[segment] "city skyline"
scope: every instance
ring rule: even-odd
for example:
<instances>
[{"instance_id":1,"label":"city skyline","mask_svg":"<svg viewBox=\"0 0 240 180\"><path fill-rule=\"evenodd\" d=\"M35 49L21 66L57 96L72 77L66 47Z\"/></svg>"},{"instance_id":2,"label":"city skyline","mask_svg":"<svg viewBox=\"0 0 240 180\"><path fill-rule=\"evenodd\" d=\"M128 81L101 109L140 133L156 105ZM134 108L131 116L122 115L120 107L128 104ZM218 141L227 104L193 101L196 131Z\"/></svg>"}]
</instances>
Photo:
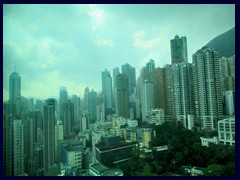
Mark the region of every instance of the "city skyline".
<instances>
[{"instance_id":1,"label":"city skyline","mask_svg":"<svg viewBox=\"0 0 240 180\"><path fill-rule=\"evenodd\" d=\"M26 97L43 98L45 99L53 96L57 97L61 86L66 86L69 95L75 94L83 96L85 88L88 87L98 92L101 91L101 72L107 69L113 78L112 70L116 67L120 68L123 64L127 63L136 68L136 79L139 75L139 71L150 59L154 59L157 67L162 67L166 64L171 64L170 40L174 38L177 33L180 36L186 36L188 49L188 62L192 62L192 54L195 52L215 37L225 32L235 26L235 5L213 5L3 5L3 18L4 22L3 35L3 71L4 81L3 90L4 100L8 100L9 96L9 76L14 70L15 65L16 71L21 77L21 94Z\"/></svg>"}]
</instances>

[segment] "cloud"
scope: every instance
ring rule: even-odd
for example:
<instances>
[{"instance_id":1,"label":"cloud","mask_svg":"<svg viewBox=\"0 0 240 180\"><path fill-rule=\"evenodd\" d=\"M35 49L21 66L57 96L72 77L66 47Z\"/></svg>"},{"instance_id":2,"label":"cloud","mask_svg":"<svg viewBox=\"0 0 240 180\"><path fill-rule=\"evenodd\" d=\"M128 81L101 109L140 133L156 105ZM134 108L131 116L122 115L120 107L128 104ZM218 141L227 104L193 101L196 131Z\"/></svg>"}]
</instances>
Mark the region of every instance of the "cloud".
<instances>
[{"instance_id":1,"label":"cloud","mask_svg":"<svg viewBox=\"0 0 240 180\"><path fill-rule=\"evenodd\" d=\"M99 46L105 46L110 47L114 47L114 42L113 44L112 40L105 38L101 38L97 39L96 45L97 44Z\"/></svg>"},{"instance_id":2,"label":"cloud","mask_svg":"<svg viewBox=\"0 0 240 180\"><path fill-rule=\"evenodd\" d=\"M146 32L144 31L140 31L136 32L133 36L133 46L134 46L140 49L153 49L157 47L159 47L161 41L161 37L157 37L149 40L146 40L145 35L146 37Z\"/></svg>"},{"instance_id":3,"label":"cloud","mask_svg":"<svg viewBox=\"0 0 240 180\"><path fill-rule=\"evenodd\" d=\"M129 63L136 68L136 73L151 59L155 60L156 66L162 66L170 62L170 40L177 34L187 37L188 51L191 60L191 54L214 37L234 26L235 22L235 14L234 5L153 5L107 5L103 4L91 5L12 5L3 5L3 44L4 98L8 91L9 81L9 76L16 66L18 72L22 78L22 85L23 95L27 97L32 96L39 97L58 96L59 86L66 86L70 93L81 94L87 86L96 90L100 90L101 82L101 72L106 68L110 71L116 66L121 67L122 64Z\"/></svg>"},{"instance_id":4,"label":"cloud","mask_svg":"<svg viewBox=\"0 0 240 180\"><path fill-rule=\"evenodd\" d=\"M106 15L105 11L101 9L96 5L90 5L89 7L90 9L88 13L88 14L91 18L93 23L93 27L92 25L93 30L94 30L100 27L105 23Z\"/></svg>"},{"instance_id":5,"label":"cloud","mask_svg":"<svg viewBox=\"0 0 240 180\"><path fill-rule=\"evenodd\" d=\"M42 74L41 80L37 81L32 81L31 78L26 76L22 75L22 85L25 86L22 91L22 95L26 97L37 97L45 99L51 97L55 97L59 95L59 90L61 86L63 86L67 87L67 88L69 95L75 94L77 95L84 94L84 90L88 83L84 82L74 81L60 72L56 70L45 74ZM25 83L28 82L30 83Z\"/></svg>"}]
</instances>

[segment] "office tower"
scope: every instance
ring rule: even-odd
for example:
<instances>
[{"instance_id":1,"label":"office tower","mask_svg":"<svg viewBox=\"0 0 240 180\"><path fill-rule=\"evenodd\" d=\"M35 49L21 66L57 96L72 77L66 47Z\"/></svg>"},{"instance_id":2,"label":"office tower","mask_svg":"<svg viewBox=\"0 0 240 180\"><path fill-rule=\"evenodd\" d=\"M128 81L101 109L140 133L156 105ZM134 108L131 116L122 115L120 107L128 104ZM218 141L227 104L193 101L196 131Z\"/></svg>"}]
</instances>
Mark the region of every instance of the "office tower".
<instances>
[{"instance_id":1,"label":"office tower","mask_svg":"<svg viewBox=\"0 0 240 180\"><path fill-rule=\"evenodd\" d=\"M126 75L121 73L122 74L117 75L116 80L116 97L115 104L116 102L115 108L116 106L116 112L117 116L121 116L127 118L129 118L129 104L128 83L128 79Z\"/></svg>"},{"instance_id":2,"label":"office tower","mask_svg":"<svg viewBox=\"0 0 240 180\"><path fill-rule=\"evenodd\" d=\"M136 86L136 75L135 68L130 65L127 63L121 66L121 72L125 74L126 74L126 75L128 78L129 96L130 94L131 96L134 91L134 89Z\"/></svg>"},{"instance_id":3,"label":"office tower","mask_svg":"<svg viewBox=\"0 0 240 180\"><path fill-rule=\"evenodd\" d=\"M10 76L9 87L9 101L11 102L15 102L21 98L21 78L17 72L13 72Z\"/></svg>"},{"instance_id":4,"label":"office tower","mask_svg":"<svg viewBox=\"0 0 240 180\"><path fill-rule=\"evenodd\" d=\"M67 101L68 97L68 93L66 88L65 87L61 87L60 90L60 99L59 103L60 109L60 120L63 121L64 114L63 109L64 103Z\"/></svg>"},{"instance_id":5,"label":"office tower","mask_svg":"<svg viewBox=\"0 0 240 180\"><path fill-rule=\"evenodd\" d=\"M53 165L55 161L55 126L56 122L55 118L56 100L52 98L50 98L46 100L46 105L44 105L44 109L43 128L43 132L44 140L43 138L44 152L44 174L46 174L51 165Z\"/></svg>"},{"instance_id":6,"label":"office tower","mask_svg":"<svg viewBox=\"0 0 240 180\"><path fill-rule=\"evenodd\" d=\"M80 125L80 131L84 131L89 129L90 127L90 120L89 113L85 111L84 111L81 116Z\"/></svg>"},{"instance_id":7,"label":"office tower","mask_svg":"<svg viewBox=\"0 0 240 180\"><path fill-rule=\"evenodd\" d=\"M12 115L20 117L20 113L21 97L21 78L17 72L15 71L10 75L9 86L9 97L10 111Z\"/></svg>"},{"instance_id":8,"label":"office tower","mask_svg":"<svg viewBox=\"0 0 240 180\"><path fill-rule=\"evenodd\" d=\"M115 106L116 92L116 76L120 73L119 68L120 67L115 67L113 70L113 105Z\"/></svg>"},{"instance_id":9,"label":"office tower","mask_svg":"<svg viewBox=\"0 0 240 180\"><path fill-rule=\"evenodd\" d=\"M18 119L15 119L13 122L13 152L14 172L14 176L22 175L24 172L24 133L22 120Z\"/></svg>"},{"instance_id":10,"label":"office tower","mask_svg":"<svg viewBox=\"0 0 240 180\"><path fill-rule=\"evenodd\" d=\"M188 62L187 53L187 40L185 36L181 37L181 38L177 35L176 34L175 38L170 40L171 54L171 64L184 62L186 63Z\"/></svg>"},{"instance_id":11,"label":"office tower","mask_svg":"<svg viewBox=\"0 0 240 180\"><path fill-rule=\"evenodd\" d=\"M113 104L113 99L112 82L112 78L109 71L106 68L105 71L102 72L102 92L104 96L105 110L105 115L107 116L108 114L112 114Z\"/></svg>"},{"instance_id":12,"label":"office tower","mask_svg":"<svg viewBox=\"0 0 240 180\"><path fill-rule=\"evenodd\" d=\"M142 96L143 94L142 99L142 120L145 121L147 120L147 116L150 111L154 108L154 92L153 83L151 81L147 80L144 81L144 86Z\"/></svg>"},{"instance_id":13,"label":"office tower","mask_svg":"<svg viewBox=\"0 0 240 180\"><path fill-rule=\"evenodd\" d=\"M63 122L64 134L64 138L65 138L73 133L74 123L74 111L73 102L72 104L71 100L66 100L64 104L63 102Z\"/></svg>"},{"instance_id":14,"label":"office tower","mask_svg":"<svg viewBox=\"0 0 240 180\"><path fill-rule=\"evenodd\" d=\"M218 51L207 47L203 47L203 48L198 50L193 56L193 64L192 62L193 70L193 77L195 104L196 116L201 128L203 129L214 130L217 128L217 122L219 118L223 115L223 109L221 89L219 66Z\"/></svg>"}]
</instances>

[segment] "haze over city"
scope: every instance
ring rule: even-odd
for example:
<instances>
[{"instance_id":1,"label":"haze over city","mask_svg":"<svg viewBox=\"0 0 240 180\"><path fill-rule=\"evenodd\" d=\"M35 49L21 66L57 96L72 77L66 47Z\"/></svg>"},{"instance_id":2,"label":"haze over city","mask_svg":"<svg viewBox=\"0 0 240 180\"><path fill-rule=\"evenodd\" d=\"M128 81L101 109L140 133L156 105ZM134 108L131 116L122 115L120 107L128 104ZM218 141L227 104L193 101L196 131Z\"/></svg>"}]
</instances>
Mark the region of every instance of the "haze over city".
<instances>
[{"instance_id":1,"label":"haze over city","mask_svg":"<svg viewBox=\"0 0 240 180\"><path fill-rule=\"evenodd\" d=\"M96 5L92 4L88 5L81 5L3 5L3 74L4 78L3 87L4 100L8 100L9 96L9 75L15 70L20 74L22 82L21 85L22 96L38 98L58 97L60 86L66 86L69 95L74 94L83 96L84 90L87 86L96 91L101 91L101 72L107 68L112 75L112 69L127 63L136 68L136 77L138 77L140 69L152 58L155 62L156 66L162 67L166 64L171 64L170 46L169 42L176 34L187 37L188 55L188 62L192 62L192 54L215 37L235 26L235 5L219 4L209 5L164 5L160 4L146 5Z\"/></svg>"}]
</instances>

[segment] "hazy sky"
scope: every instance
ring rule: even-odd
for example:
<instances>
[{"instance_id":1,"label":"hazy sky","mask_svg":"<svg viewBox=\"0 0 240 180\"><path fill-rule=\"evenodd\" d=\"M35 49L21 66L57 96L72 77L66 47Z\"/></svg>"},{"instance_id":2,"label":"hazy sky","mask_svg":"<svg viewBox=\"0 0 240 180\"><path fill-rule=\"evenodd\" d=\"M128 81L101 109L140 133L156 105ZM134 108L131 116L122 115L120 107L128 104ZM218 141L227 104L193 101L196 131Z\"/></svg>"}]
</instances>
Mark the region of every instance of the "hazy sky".
<instances>
[{"instance_id":1,"label":"hazy sky","mask_svg":"<svg viewBox=\"0 0 240 180\"><path fill-rule=\"evenodd\" d=\"M217 4L209 5L155 5L102 5L18 5L3 5L3 75L4 79L3 86L3 92L4 100L8 100L9 76L14 70L15 66L21 77L22 83L22 95L26 97L48 98L54 96L59 96L59 90L62 85L67 88L69 95L76 94L82 96L86 86L99 92L101 89L101 72L106 68L112 73L112 69L123 64L128 63L136 68L137 78L139 74L140 68L144 66L149 59L154 59L156 66L162 67L166 64L170 64L171 60L170 53L170 39L173 39L176 34L187 37L188 51L188 61L192 62L191 55L213 38L230 29L235 26L235 5L221 5Z\"/></svg>"}]
</instances>

